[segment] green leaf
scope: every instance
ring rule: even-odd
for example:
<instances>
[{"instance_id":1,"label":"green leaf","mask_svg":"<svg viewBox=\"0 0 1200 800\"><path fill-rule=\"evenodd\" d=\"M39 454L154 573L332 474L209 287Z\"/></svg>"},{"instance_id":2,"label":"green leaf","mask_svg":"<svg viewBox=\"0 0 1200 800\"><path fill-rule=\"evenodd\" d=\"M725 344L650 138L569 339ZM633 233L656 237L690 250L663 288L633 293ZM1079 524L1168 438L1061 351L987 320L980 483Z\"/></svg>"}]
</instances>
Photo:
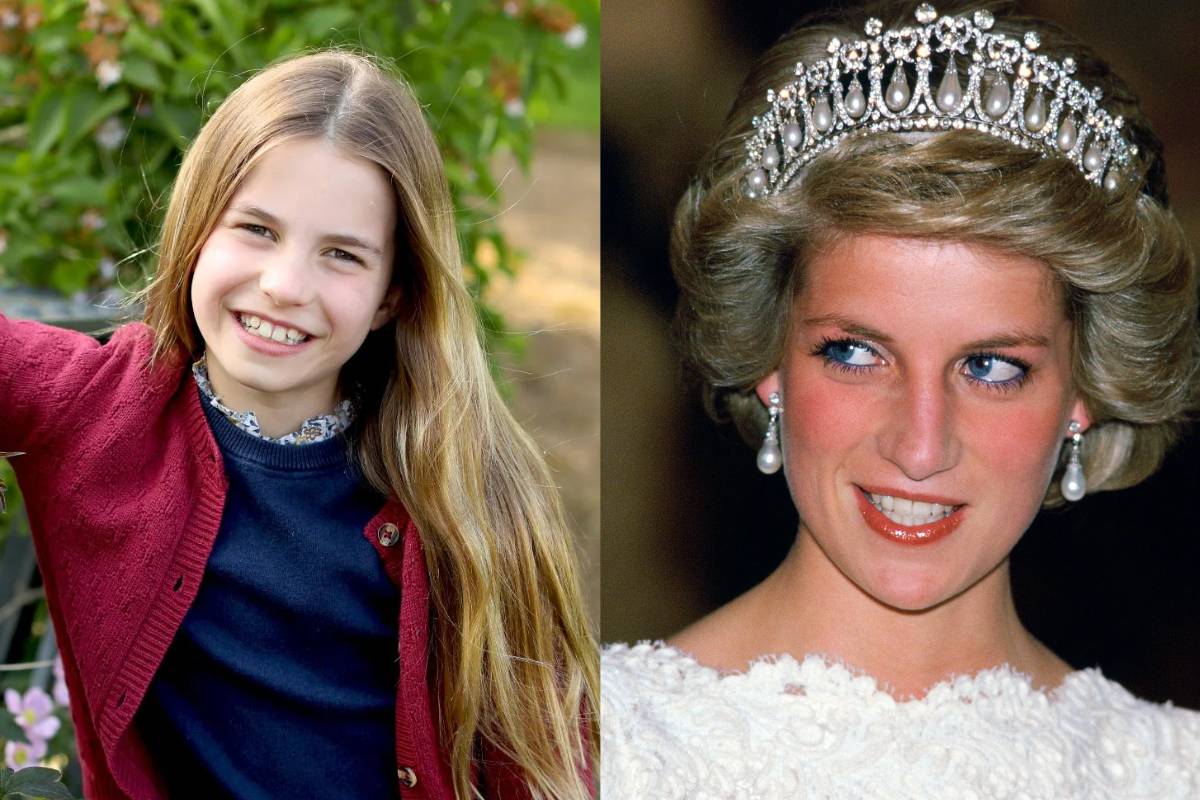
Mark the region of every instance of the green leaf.
<instances>
[{"instance_id":1,"label":"green leaf","mask_svg":"<svg viewBox=\"0 0 1200 800\"><path fill-rule=\"evenodd\" d=\"M12 715L6 712L0 711L0 738L17 742L27 742L27 738L25 733L16 722Z\"/></svg>"},{"instance_id":2,"label":"green leaf","mask_svg":"<svg viewBox=\"0 0 1200 800\"><path fill-rule=\"evenodd\" d=\"M37 766L25 768L15 772L8 780L5 800L73 800L71 793L60 782L62 775L58 770Z\"/></svg>"},{"instance_id":3,"label":"green leaf","mask_svg":"<svg viewBox=\"0 0 1200 800\"><path fill-rule=\"evenodd\" d=\"M59 181L49 187L49 194L57 200L81 206L103 206L109 201L109 182L86 175L75 175Z\"/></svg>"},{"instance_id":4,"label":"green leaf","mask_svg":"<svg viewBox=\"0 0 1200 800\"><path fill-rule=\"evenodd\" d=\"M80 259L70 261L59 261L53 268L50 279L53 287L65 295L71 295L86 288L97 270L94 263Z\"/></svg>"},{"instance_id":5,"label":"green leaf","mask_svg":"<svg viewBox=\"0 0 1200 800\"><path fill-rule=\"evenodd\" d=\"M207 21L219 35L219 42L222 48L227 48L233 45L239 36L237 31L226 14L227 9L221 8L217 0L193 0L193 2Z\"/></svg>"},{"instance_id":6,"label":"green leaf","mask_svg":"<svg viewBox=\"0 0 1200 800\"><path fill-rule=\"evenodd\" d=\"M152 116L174 140L175 144L182 147L195 135L199 127L200 117L200 111L194 107L167 103L162 103L154 106Z\"/></svg>"},{"instance_id":7,"label":"green leaf","mask_svg":"<svg viewBox=\"0 0 1200 800\"><path fill-rule=\"evenodd\" d=\"M157 92L165 88L157 69L151 61L138 56L126 56L122 61L122 76L124 81L137 87Z\"/></svg>"},{"instance_id":8,"label":"green leaf","mask_svg":"<svg viewBox=\"0 0 1200 800\"><path fill-rule=\"evenodd\" d=\"M81 88L71 101L67 112L66 133L62 150L68 151L83 138L92 133L100 122L126 108L130 101L129 92L123 88L102 94L89 85Z\"/></svg>"},{"instance_id":9,"label":"green leaf","mask_svg":"<svg viewBox=\"0 0 1200 800\"><path fill-rule=\"evenodd\" d=\"M29 139L31 151L36 156L41 156L47 153L62 135L66 125L66 111L65 94L57 88L48 88L42 90L34 100L30 110Z\"/></svg>"},{"instance_id":10,"label":"green leaf","mask_svg":"<svg viewBox=\"0 0 1200 800\"><path fill-rule=\"evenodd\" d=\"M304 14L301 20L300 26L312 39L321 40L331 35L334 31L341 26L349 24L354 20L356 15L354 10L343 6L333 4L326 6L320 6Z\"/></svg>"},{"instance_id":11,"label":"green leaf","mask_svg":"<svg viewBox=\"0 0 1200 800\"><path fill-rule=\"evenodd\" d=\"M127 53L133 53L150 59L167 68L175 67L176 58L173 52L166 42L150 33L140 24L133 24L127 30L122 40L122 46Z\"/></svg>"}]
</instances>

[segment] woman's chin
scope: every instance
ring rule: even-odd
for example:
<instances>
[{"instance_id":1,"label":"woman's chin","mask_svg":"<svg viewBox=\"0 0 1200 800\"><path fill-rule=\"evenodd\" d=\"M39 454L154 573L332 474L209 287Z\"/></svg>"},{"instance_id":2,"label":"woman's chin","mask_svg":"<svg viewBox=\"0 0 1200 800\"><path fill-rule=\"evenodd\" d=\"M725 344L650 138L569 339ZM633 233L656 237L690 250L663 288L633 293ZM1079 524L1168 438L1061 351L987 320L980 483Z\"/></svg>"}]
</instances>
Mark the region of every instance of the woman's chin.
<instances>
[{"instance_id":1,"label":"woman's chin","mask_svg":"<svg viewBox=\"0 0 1200 800\"><path fill-rule=\"evenodd\" d=\"M877 602L897 610L907 612L922 612L933 608L952 597L957 593L946 581L945 576L927 571L890 570L858 582L859 588Z\"/></svg>"}]
</instances>

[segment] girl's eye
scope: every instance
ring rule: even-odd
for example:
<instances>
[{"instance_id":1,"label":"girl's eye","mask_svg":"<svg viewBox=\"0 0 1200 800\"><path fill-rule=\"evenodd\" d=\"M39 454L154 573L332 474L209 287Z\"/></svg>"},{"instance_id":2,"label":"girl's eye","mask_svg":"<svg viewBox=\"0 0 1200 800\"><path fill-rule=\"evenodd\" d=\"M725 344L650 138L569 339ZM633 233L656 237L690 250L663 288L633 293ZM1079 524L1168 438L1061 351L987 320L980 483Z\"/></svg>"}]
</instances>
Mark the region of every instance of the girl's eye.
<instances>
[{"instance_id":1,"label":"girl's eye","mask_svg":"<svg viewBox=\"0 0 1200 800\"><path fill-rule=\"evenodd\" d=\"M969 379L984 384L995 387L1014 387L1021 384L1028 375L1028 366L1018 360L1005 358L992 354L977 354L967 358L964 363L964 369Z\"/></svg>"},{"instance_id":2,"label":"girl's eye","mask_svg":"<svg viewBox=\"0 0 1200 800\"><path fill-rule=\"evenodd\" d=\"M873 366L879 363L879 356L869 345L860 341L846 339L844 340L828 340L822 343L816 352L829 363L836 366L854 367L863 368Z\"/></svg>"},{"instance_id":3,"label":"girl's eye","mask_svg":"<svg viewBox=\"0 0 1200 800\"><path fill-rule=\"evenodd\" d=\"M272 232L264 226L253 223L243 223L238 226L254 235L270 238L273 236Z\"/></svg>"},{"instance_id":4,"label":"girl's eye","mask_svg":"<svg viewBox=\"0 0 1200 800\"><path fill-rule=\"evenodd\" d=\"M335 248L329 251L332 256L336 259L356 263L362 263L362 260L353 254L340 249Z\"/></svg>"}]
</instances>

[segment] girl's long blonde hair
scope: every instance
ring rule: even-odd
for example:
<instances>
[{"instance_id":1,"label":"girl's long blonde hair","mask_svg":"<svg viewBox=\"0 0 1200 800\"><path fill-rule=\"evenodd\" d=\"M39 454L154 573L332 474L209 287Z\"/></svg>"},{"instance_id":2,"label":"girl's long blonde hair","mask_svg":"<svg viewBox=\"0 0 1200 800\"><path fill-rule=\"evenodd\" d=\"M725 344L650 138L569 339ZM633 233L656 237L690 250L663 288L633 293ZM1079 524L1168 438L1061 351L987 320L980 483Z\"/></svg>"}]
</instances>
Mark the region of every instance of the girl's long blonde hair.
<instances>
[{"instance_id":1,"label":"girl's long blonde hair","mask_svg":"<svg viewBox=\"0 0 1200 800\"><path fill-rule=\"evenodd\" d=\"M397 204L396 254L392 282L401 288L402 306L395 320L372 334L341 372L341 389L361 399L361 430L355 446L364 476L381 493L403 502L421 531L432 596L431 658L443 751L448 755L456 796L471 797L471 764L479 746L488 745L514 761L535 797L580 798L591 796L581 769L598 754L596 647L583 609L572 542L556 490L539 449L513 418L491 379L473 301L466 288L451 201L438 148L418 102L404 82L363 56L337 50L288 59L263 71L231 94L206 124L186 154L166 211L154 280L138 295L145 303L145 321L156 331L155 359L183 351L196 359L204 348L189 301L191 278L201 247L241 183L268 149L288 139L325 138L349 155L376 163L390 178Z\"/></svg>"}]
</instances>

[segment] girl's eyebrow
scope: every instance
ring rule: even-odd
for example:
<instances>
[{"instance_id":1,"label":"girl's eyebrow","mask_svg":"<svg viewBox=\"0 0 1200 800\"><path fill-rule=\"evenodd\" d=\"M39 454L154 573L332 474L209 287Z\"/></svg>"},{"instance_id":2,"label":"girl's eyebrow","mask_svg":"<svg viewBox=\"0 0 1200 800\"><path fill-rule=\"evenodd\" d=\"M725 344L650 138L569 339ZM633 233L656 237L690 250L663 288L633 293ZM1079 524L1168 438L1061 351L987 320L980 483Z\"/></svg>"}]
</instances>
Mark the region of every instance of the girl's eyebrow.
<instances>
[{"instance_id":1,"label":"girl's eyebrow","mask_svg":"<svg viewBox=\"0 0 1200 800\"><path fill-rule=\"evenodd\" d=\"M383 257L382 249L360 238L347 234L341 234L327 233L322 236L322 240L335 244L362 249L380 258ZM282 220L260 207L249 204L240 203L232 206L230 210L258 218L276 227L284 227Z\"/></svg>"},{"instance_id":2,"label":"girl's eyebrow","mask_svg":"<svg viewBox=\"0 0 1200 800\"><path fill-rule=\"evenodd\" d=\"M1013 329L967 343L961 348L965 351L988 350L1023 346L1045 348L1050 346L1049 339L1044 335L1020 329ZM801 324L808 327L837 326L850 335L858 336L887 345L893 345L895 341L893 337L855 320L838 314L832 314L802 319Z\"/></svg>"}]
</instances>

